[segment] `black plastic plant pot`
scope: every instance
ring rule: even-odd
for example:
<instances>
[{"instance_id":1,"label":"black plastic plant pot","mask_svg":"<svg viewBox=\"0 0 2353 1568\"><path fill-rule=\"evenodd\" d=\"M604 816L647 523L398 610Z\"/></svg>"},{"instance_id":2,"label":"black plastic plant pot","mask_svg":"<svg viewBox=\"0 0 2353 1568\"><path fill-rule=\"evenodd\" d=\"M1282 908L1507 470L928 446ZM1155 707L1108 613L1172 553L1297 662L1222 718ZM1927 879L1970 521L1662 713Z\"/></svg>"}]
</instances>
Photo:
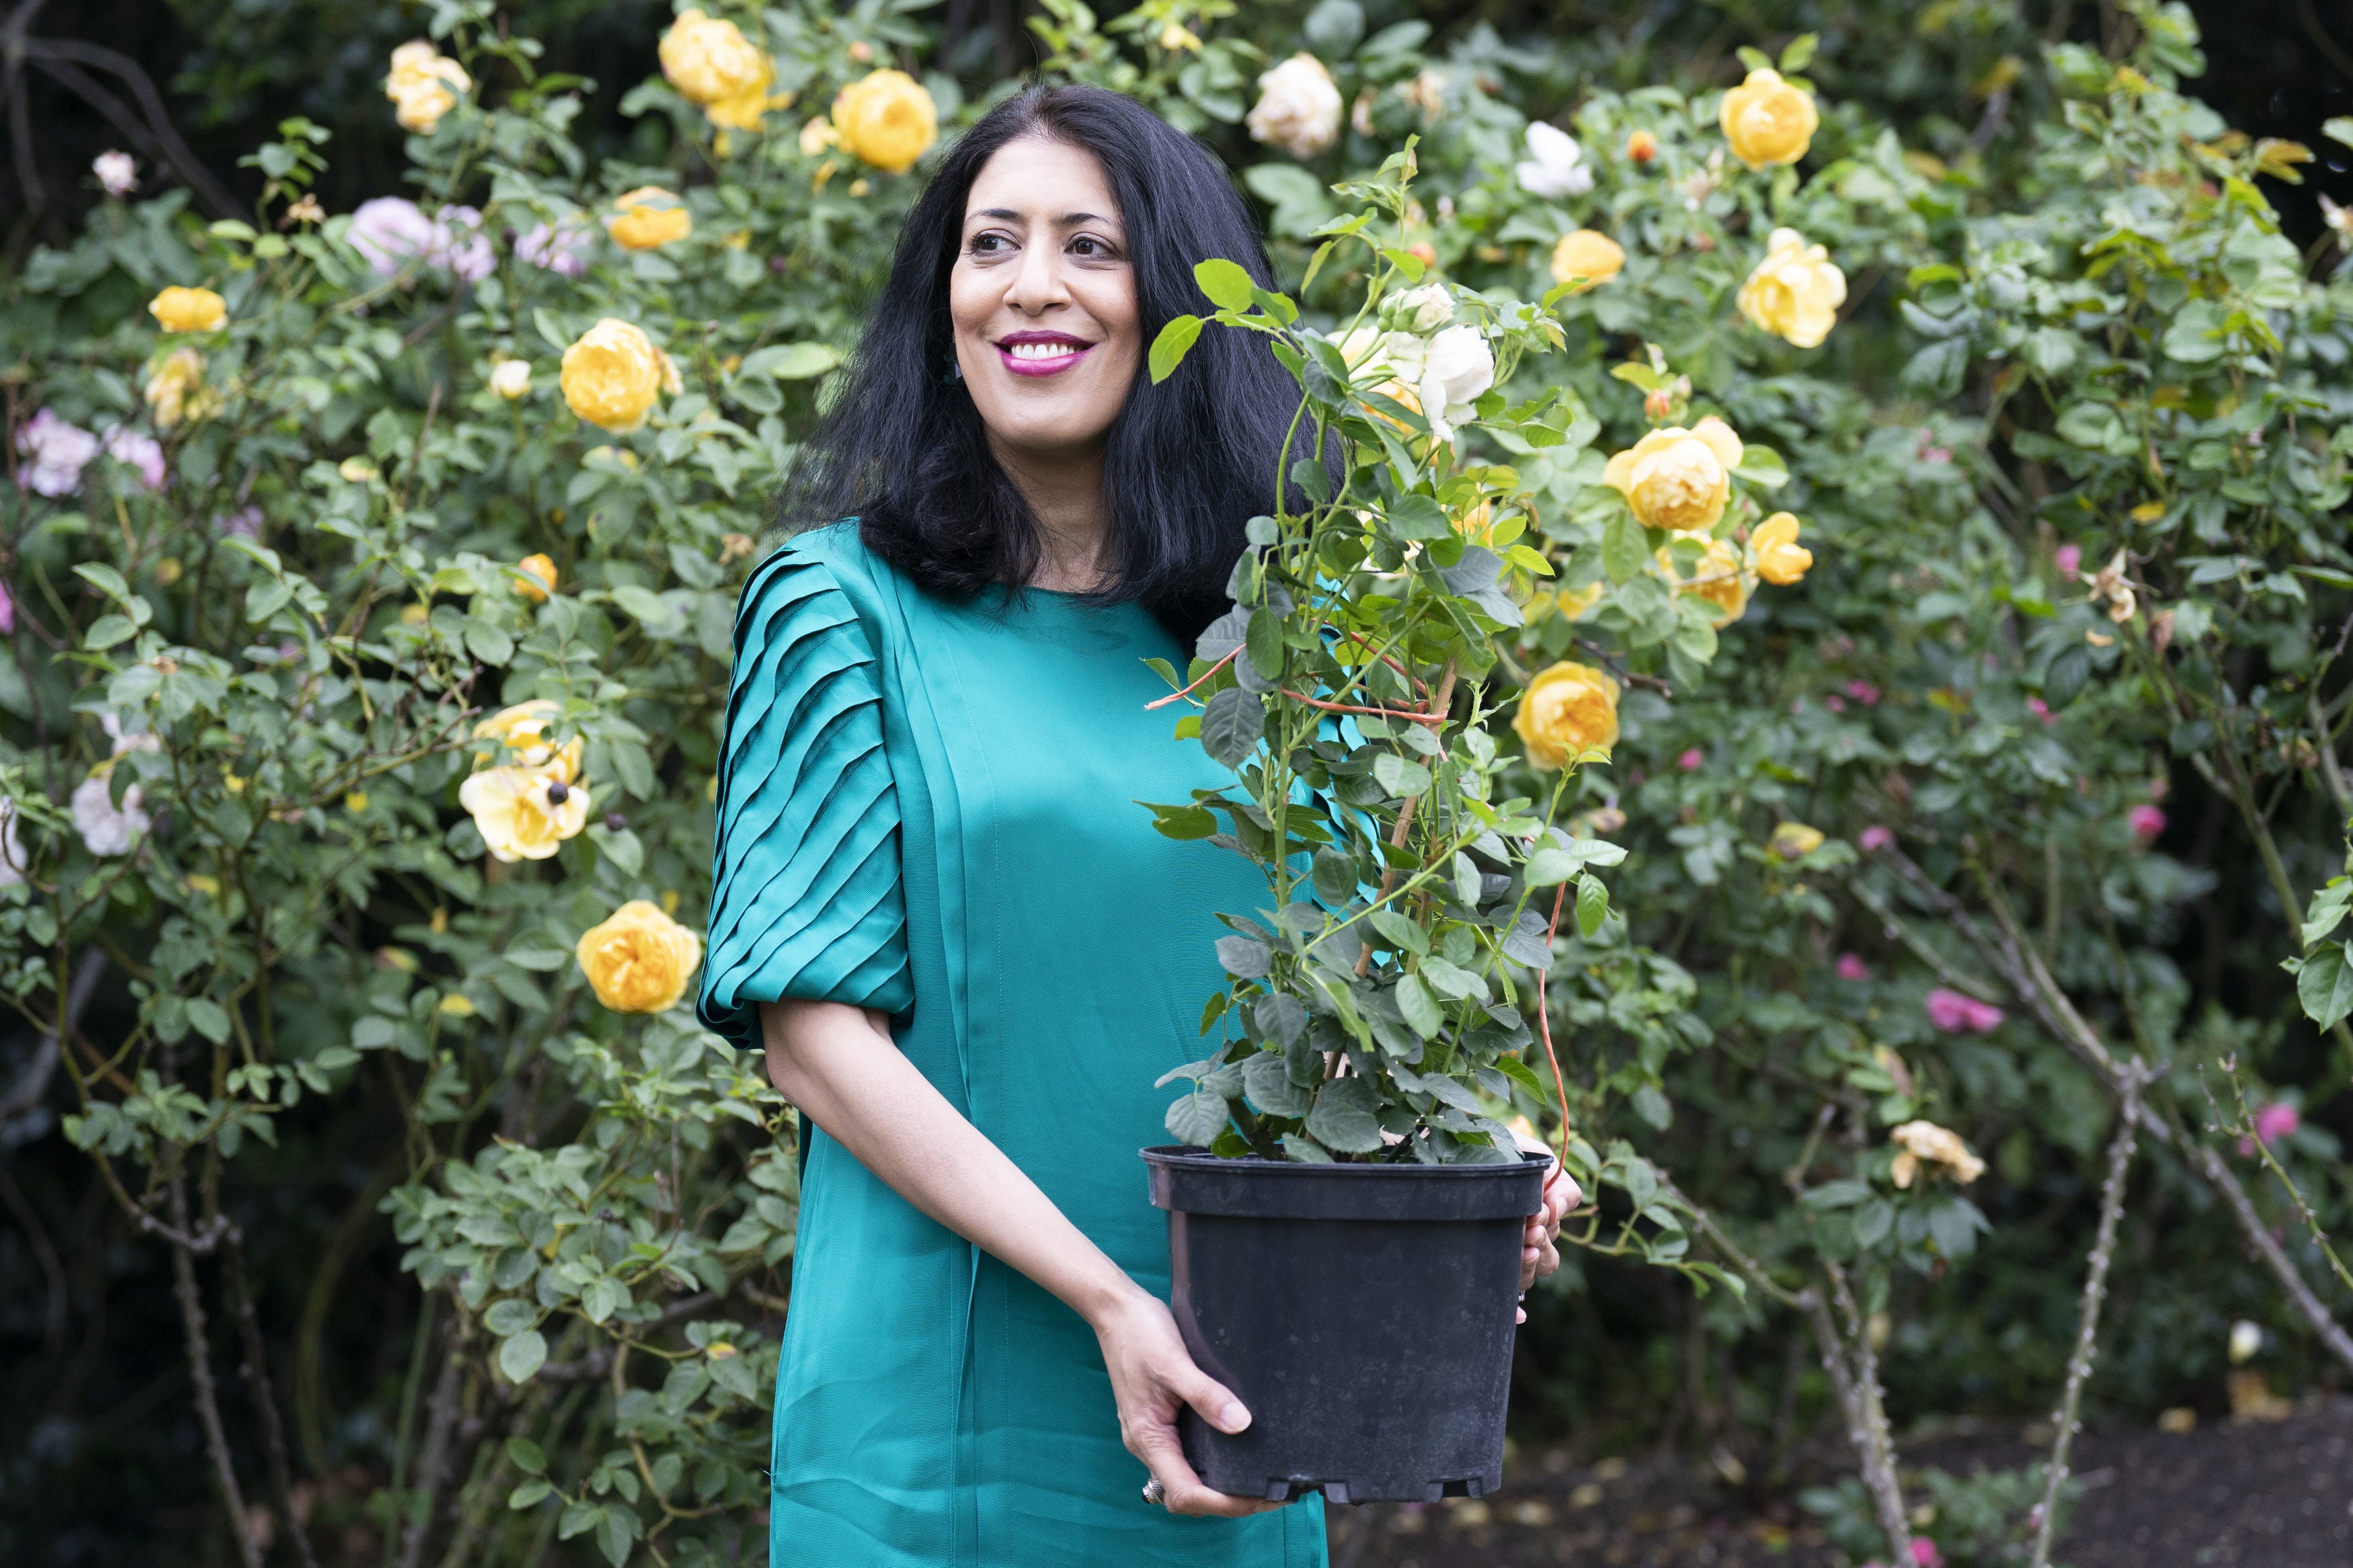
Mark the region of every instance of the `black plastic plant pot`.
<instances>
[{"instance_id":1,"label":"black plastic plant pot","mask_svg":"<svg viewBox=\"0 0 2353 1568\"><path fill-rule=\"evenodd\" d=\"M1174 1317L1196 1363L1242 1398L1254 1418L1243 1434L1225 1436L1185 1410L1178 1425L1186 1457L1209 1487L1231 1494L1286 1500L1320 1488L1332 1502L1434 1501L1447 1496L1485 1497L1500 1486L1524 1222L1540 1208L1546 1159L1496 1165L1320 1164L1216 1157L1183 1148L1146 1148L1151 1202L1168 1212Z\"/></svg>"}]
</instances>

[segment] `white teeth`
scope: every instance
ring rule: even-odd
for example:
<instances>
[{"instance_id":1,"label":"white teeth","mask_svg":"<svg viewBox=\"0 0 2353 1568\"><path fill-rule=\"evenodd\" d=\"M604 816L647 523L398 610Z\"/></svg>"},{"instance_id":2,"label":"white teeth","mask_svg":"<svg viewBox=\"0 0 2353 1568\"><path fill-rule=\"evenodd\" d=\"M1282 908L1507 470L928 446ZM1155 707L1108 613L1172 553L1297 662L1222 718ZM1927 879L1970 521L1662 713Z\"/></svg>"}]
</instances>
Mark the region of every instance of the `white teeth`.
<instances>
[{"instance_id":1,"label":"white teeth","mask_svg":"<svg viewBox=\"0 0 2353 1568\"><path fill-rule=\"evenodd\" d=\"M1029 360L1038 360L1063 357L1076 351L1077 345L1068 343L1032 342L1009 344L1009 351L1014 358Z\"/></svg>"}]
</instances>

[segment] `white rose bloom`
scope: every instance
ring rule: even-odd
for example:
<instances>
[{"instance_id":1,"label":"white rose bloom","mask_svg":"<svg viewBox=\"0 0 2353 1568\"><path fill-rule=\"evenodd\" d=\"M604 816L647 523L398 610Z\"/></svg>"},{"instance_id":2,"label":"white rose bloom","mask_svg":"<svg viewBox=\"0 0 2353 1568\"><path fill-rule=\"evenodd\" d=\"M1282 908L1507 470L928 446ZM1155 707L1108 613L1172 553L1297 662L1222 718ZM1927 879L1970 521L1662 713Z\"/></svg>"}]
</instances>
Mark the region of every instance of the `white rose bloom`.
<instances>
[{"instance_id":1,"label":"white rose bloom","mask_svg":"<svg viewBox=\"0 0 2353 1568\"><path fill-rule=\"evenodd\" d=\"M1247 128L1253 140L1280 148L1296 159L1306 160L1328 151L1337 141L1343 108L1341 94L1324 64L1312 55L1301 51L1259 77L1261 98L1246 118Z\"/></svg>"},{"instance_id":2,"label":"white rose bloom","mask_svg":"<svg viewBox=\"0 0 2353 1568\"><path fill-rule=\"evenodd\" d=\"M95 855L106 857L125 855L151 828L150 817L141 809L142 791L138 784L128 787L120 809L112 803L107 773L92 773L74 791L70 802L73 817L88 848Z\"/></svg>"},{"instance_id":3,"label":"white rose bloom","mask_svg":"<svg viewBox=\"0 0 2353 1568\"><path fill-rule=\"evenodd\" d=\"M529 392L531 384L531 368L528 363L518 359L501 359L493 365L490 378L491 387L498 396L510 401L520 399Z\"/></svg>"},{"instance_id":4,"label":"white rose bloom","mask_svg":"<svg viewBox=\"0 0 2353 1568\"><path fill-rule=\"evenodd\" d=\"M129 154L120 151L110 151L100 153L92 162L92 171L107 195L117 197L129 194L136 185L136 161Z\"/></svg>"},{"instance_id":5,"label":"white rose bloom","mask_svg":"<svg viewBox=\"0 0 2353 1568\"><path fill-rule=\"evenodd\" d=\"M1428 335L1451 320L1454 310L1453 301L1444 285L1432 283L1398 296L1394 302L1395 320L1401 330Z\"/></svg>"},{"instance_id":6,"label":"white rose bloom","mask_svg":"<svg viewBox=\"0 0 2353 1568\"><path fill-rule=\"evenodd\" d=\"M111 754L119 756L129 751L160 752L160 740L151 731L134 731L126 733L117 714L111 710L100 713L101 725L111 743Z\"/></svg>"},{"instance_id":7,"label":"white rose bloom","mask_svg":"<svg viewBox=\"0 0 2353 1568\"><path fill-rule=\"evenodd\" d=\"M1540 198L1554 199L1582 195L1593 189L1594 179L1591 168L1583 162L1580 146L1571 136L1548 123L1535 121L1526 127L1525 143L1531 157L1515 164L1516 180L1524 190Z\"/></svg>"},{"instance_id":8,"label":"white rose bloom","mask_svg":"<svg viewBox=\"0 0 2353 1568\"><path fill-rule=\"evenodd\" d=\"M22 846L18 829L18 816L15 801L0 796L0 889L24 882L30 863Z\"/></svg>"},{"instance_id":9,"label":"white rose bloom","mask_svg":"<svg viewBox=\"0 0 2353 1568\"><path fill-rule=\"evenodd\" d=\"M1430 341L1419 378L1418 395L1433 433L1440 441L1451 441L1457 426L1473 417L1475 401L1493 384L1495 364L1489 344L1474 327L1461 324L1445 329Z\"/></svg>"}]
</instances>

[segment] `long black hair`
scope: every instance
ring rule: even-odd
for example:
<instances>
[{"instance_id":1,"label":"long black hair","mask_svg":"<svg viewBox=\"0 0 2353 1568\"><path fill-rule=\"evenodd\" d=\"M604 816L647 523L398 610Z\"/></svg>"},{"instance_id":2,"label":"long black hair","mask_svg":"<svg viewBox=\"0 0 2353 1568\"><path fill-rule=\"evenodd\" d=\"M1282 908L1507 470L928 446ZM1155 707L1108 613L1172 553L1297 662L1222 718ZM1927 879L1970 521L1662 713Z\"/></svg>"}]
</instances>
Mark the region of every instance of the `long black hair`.
<instances>
[{"instance_id":1,"label":"long black hair","mask_svg":"<svg viewBox=\"0 0 2353 1568\"><path fill-rule=\"evenodd\" d=\"M997 106L949 150L902 226L889 276L832 405L797 456L786 481L779 523L802 529L856 515L865 544L926 588L955 598L1029 581L1041 560L1038 526L1029 506L991 453L981 419L963 382L949 377L955 361L948 297L972 184L995 152L1022 136L1044 136L1091 153L1103 167L1124 222L1145 346L1172 317L1207 310L1191 272L1200 259L1227 258L1271 288L1271 270L1256 225L1225 167L1210 152L1128 98L1098 88L1032 86ZM1220 612L1249 517L1268 510L1298 389L1256 334L1210 328L1169 380L1154 385L1142 366L1106 438L1104 581L1096 598L1140 602L1186 643Z\"/></svg>"}]
</instances>

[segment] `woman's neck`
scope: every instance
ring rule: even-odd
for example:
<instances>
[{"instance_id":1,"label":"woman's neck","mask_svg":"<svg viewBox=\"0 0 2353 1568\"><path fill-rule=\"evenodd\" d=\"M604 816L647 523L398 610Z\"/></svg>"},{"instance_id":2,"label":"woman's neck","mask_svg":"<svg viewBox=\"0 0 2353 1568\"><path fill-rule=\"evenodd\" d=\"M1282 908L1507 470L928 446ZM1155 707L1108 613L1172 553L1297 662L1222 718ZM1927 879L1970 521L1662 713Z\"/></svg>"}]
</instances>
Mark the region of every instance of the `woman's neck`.
<instances>
[{"instance_id":1,"label":"woman's neck","mask_svg":"<svg viewBox=\"0 0 2353 1568\"><path fill-rule=\"evenodd\" d=\"M991 439L1000 466L1026 500L1038 525L1040 561L1029 586L1060 592L1088 592L1100 585L1108 521L1103 495L1104 458L1101 446L1079 452L1028 453L1011 450Z\"/></svg>"}]
</instances>

